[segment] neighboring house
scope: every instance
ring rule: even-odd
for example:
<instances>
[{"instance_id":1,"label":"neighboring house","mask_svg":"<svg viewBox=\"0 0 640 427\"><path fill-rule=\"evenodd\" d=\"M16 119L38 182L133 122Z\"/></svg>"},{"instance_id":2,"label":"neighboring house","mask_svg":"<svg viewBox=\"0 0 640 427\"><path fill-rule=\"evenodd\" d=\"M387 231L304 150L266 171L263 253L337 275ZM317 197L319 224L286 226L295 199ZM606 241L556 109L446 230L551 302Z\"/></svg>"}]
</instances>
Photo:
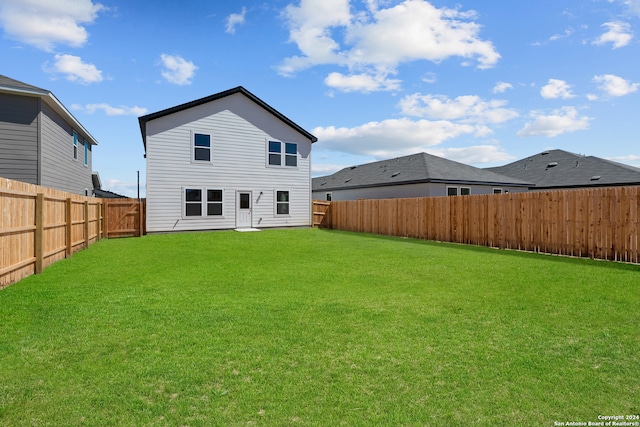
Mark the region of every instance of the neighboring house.
<instances>
[{"instance_id":1,"label":"neighboring house","mask_svg":"<svg viewBox=\"0 0 640 427\"><path fill-rule=\"evenodd\" d=\"M94 171L92 178L93 186L94 190L93 190L95 197L106 198L127 198L127 196L122 195L106 190L102 189L101 181L98 173Z\"/></svg>"},{"instance_id":2,"label":"neighboring house","mask_svg":"<svg viewBox=\"0 0 640 427\"><path fill-rule=\"evenodd\" d=\"M0 176L11 179L74 193L86 195L93 195L92 170L92 148L98 144L92 136L50 91L26 84L16 80L0 75Z\"/></svg>"},{"instance_id":3,"label":"neighboring house","mask_svg":"<svg viewBox=\"0 0 640 427\"><path fill-rule=\"evenodd\" d=\"M147 232L190 230L308 226L312 225L310 164L312 143L318 139L242 87L232 89L139 118L147 165L146 189L147 209Z\"/></svg>"},{"instance_id":4,"label":"neighboring house","mask_svg":"<svg viewBox=\"0 0 640 427\"><path fill-rule=\"evenodd\" d=\"M634 167L592 156L585 156L561 150L549 150L503 166L485 169L487 170L533 183L531 190L563 189L593 187L640 185L640 168Z\"/></svg>"},{"instance_id":5,"label":"neighboring house","mask_svg":"<svg viewBox=\"0 0 640 427\"><path fill-rule=\"evenodd\" d=\"M511 178L492 172L424 153L412 155L345 168L331 175L313 179L313 198L317 200L344 200L419 197L449 196L475 194L490 194L527 191L530 184L523 180Z\"/></svg>"}]
</instances>

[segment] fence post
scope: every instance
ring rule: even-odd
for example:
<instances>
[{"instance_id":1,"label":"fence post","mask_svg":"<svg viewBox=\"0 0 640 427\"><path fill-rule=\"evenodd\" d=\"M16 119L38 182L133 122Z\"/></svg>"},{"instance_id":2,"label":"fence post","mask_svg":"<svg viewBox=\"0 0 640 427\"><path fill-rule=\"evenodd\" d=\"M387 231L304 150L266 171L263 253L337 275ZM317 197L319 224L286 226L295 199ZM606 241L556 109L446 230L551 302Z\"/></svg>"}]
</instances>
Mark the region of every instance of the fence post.
<instances>
[{"instance_id":1,"label":"fence post","mask_svg":"<svg viewBox=\"0 0 640 427\"><path fill-rule=\"evenodd\" d=\"M103 235L105 239L109 239L109 226L108 224L109 220L108 215L109 217L109 199L103 199Z\"/></svg>"},{"instance_id":2,"label":"fence post","mask_svg":"<svg viewBox=\"0 0 640 427\"><path fill-rule=\"evenodd\" d=\"M136 232L135 236L137 237L141 237L142 236L142 232L143 212L142 202L139 198L138 201L138 229Z\"/></svg>"},{"instance_id":3,"label":"fence post","mask_svg":"<svg viewBox=\"0 0 640 427\"><path fill-rule=\"evenodd\" d=\"M89 207L88 200L85 199L84 204L84 247L87 248L89 247L89 238L90 240L89 231Z\"/></svg>"},{"instance_id":4,"label":"fence post","mask_svg":"<svg viewBox=\"0 0 640 427\"><path fill-rule=\"evenodd\" d=\"M36 197L35 212L35 226L36 226L34 238L35 240L34 245L36 261L35 262L35 273L38 274L42 273L44 264L44 193L37 193Z\"/></svg>"},{"instance_id":5,"label":"fence post","mask_svg":"<svg viewBox=\"0 0 640 427\"><path fill-rule=\"evenodd\" d=\"M66 234L66 257L69 258L72 254L72 227L73 223L72 219L72 202L71 198L67 198L66 201L66 230L65 228Z\"/></svg>"}]
</instances>

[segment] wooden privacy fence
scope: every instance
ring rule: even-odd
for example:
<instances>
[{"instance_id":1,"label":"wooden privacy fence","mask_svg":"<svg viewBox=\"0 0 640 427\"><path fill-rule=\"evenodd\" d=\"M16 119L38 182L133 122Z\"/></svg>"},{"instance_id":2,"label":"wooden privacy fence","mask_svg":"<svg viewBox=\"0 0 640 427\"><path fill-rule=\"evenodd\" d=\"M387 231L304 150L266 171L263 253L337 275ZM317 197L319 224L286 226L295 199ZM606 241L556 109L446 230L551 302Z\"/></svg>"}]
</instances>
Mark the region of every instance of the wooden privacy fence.
<instances>
[{"instance_id":1,"label":"wooden privacy fence","mask_svg":"<svg viewBox=\"0 0 640 427\"><path fill-rule=\"evenodd\" d=\"M104 237L114 237L130 235L142 235L144 228L144 204L132 199L125 199L130 206L123 211L123 203L114 199L106 199L86 197L21 182L0 178L0 289L35 273L40 273L44 268L53 263L89 246ZM106 218L114 221L108 227Z\"/></svg>"},{"instance_id":2,"label":"wooden privacy fence","mask_svg":"<svg viewBox=\"0 0 640 427\"><path fill-rule=\"evenodd\" d=\"M612 187L592 189L446 197L340 201L331 202L329 209L322 217L321 227L344 230L486 246L492 247L638 263L640 259L639 238L640 187Z\"/></svg>"}]
</instances>

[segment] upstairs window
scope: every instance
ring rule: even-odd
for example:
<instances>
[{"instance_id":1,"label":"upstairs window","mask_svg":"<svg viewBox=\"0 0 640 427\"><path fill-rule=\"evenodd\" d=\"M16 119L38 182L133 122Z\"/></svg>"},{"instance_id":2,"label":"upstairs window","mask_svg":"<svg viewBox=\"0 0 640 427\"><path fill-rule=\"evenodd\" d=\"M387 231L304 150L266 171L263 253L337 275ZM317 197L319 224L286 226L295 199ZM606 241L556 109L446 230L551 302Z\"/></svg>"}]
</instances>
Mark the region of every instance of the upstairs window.
<instances>
[{"instance_id":1,"label":"upstairs window","mask_svg":"<svg viewBox=\"0 0 640 427\"><path fill-rule=\"evenodd\" d=\"M269 149L268 159L269 165L279 166L282 164L281 159L282 155L281 154L282 151L281 146L281 142L275 141L269 141L269 145L268 149Z\"/></svg>"},{"instance_id":2,"label":"upstairs window","mask_svg":"<svg viewBox=\"0 0 640 427\"><path fill-rule=\"evenodd\" d=\"M297 167L297 143L283 143L279 141L268 141L268 165L274 166Z\"/></svg>"},{"instance_id":3,"label":"upstairs window","mask_svg":"<svg viewBox=\"0 0 640 427\"><path fill-rule=\"evenodd\" d=\"M193 133L193 160L200 162L211 162L211 134Z\"/></svg>"},{"instance_id":4,"label":"upstairs window","mask_svg":"<svg viewBox=\"0 0 640 427\"><path fill-rule=\"evenodd\" d=\"M74 131L73 134L73 159L76 160L77 160L78 156L78 136L77 132Z\"/></svg>"},{"instance_id":5,"label":"upstairs window","mask_svg":"<svg viewBox=\"0 0 640 427\"><path fill-rule=\"evenodd\" d=\"M87 166L88 166L89 153L89 143L86 141L84 141L84 165Z\"/></svg>"},{"instance_id":6,"label":"upstairs window","mask_svg":"<svg viewBox=\"0 0 640 427\"><path fill-rule=\"evenodd\" d=\"M285 143L285 165L289 167L297 167L297 144L293 143Z\"/></svg>"}]
</instances>

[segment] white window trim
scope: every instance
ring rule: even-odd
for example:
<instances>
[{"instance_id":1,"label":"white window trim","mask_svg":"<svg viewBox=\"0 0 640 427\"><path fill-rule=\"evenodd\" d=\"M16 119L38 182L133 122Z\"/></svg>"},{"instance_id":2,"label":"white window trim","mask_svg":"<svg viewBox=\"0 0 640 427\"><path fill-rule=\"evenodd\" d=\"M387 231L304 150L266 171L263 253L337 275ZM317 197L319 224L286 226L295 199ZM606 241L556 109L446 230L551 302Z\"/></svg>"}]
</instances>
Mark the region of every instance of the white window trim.
<instances>
[{"instance_id":1,"label":"white window trim","mask_svg":"<svg viewBox=\"0 0 640 427\"><path fill-rule=\"evenodd\" d=\"M78 145L80 138L77 132L75 131L74 130L72 136L73 152L72 154L73 160L77 161L78 159Z\"/></svg>"},{"instance_id":2,"label":"white window trim","mask_svg":"<svg viewBox=\"0 0 640 427\"><path fill-rule=\"evenodd\" d=\"M266 166L271 168L292 169L298 169L299 167L300 159L297 142L287 142L275 139L267 139L265 144L266 158ZM270 164L269 159L270 154L269 147L270 142L277 142L281 144L281 153L280 151L281 160L280 165L274 165ZM296 147L296 166L287 166L286 163L287 154L286 153L286 144L294 144ZM289 156L293 156L290 153Z\"/></svg>"},{"instance_id":3,"label":"white window trim","mask_svg":"<svg viewBox=\"0 0 640 427\"><path fill-rule=\"evenodd\" d=\"M274 207L273 205L274 212L274 216L279 218L286 217L291 217L291 194L292 194L291 190L281 189L275 189L273 194L274 202ZM289 209L287 214L279 214L277 210L278 202L277 197L277 193L280 192L287 192L289 196L288 205Z\"/></svg>"},{"instance_id":4,"label":"white window trim","mask_svg":"<svg viewBox=\"0 0 640 427\"><path fill-rule=\"evenodd\" d=\"M463 195L462 192L463 188L464 189L468 190L469 193L467 194L470 195L471 193L471 187L459 187L459 195Z\"/></svg>"},{"instance_id":5,"label":"white window trim","mask_svg":"<svg viewBox=\"0 0 640 427\"><path fill-rule=\"evenodd\" d=\"M332 192L326 192L325 195L325 201L332 201Z\"/></svg>"},{"instance_id":6,"label":"white window trim","mask_svg":"<svg viewBox=\"0 0 640 427\"><path fill-rule=\"evenodd\" d=\"M492 190L492 194L503 194L504 192L502 188L493 188Z\"/></svg>"},{"instance_id":7,"label":"white window trim","mask_svg":"<svg viewBox=\"0 0 640 427\"><path fill-rule=\"evenodd\" d=\"M455 189L456 191L455 197L459 195L459 190L457 186L446 186L446 196L453 197L452 195L449 195L449 189Z\"/></svg>"},{"instance_id":8,"label":"white window trim","mask_svg":"<svg viewBox=\"0 0 640 427\"><path fill-rule=\"evenodd\" d=\"M182 193L181 198L181 218L185 220L190 220L197 219L195 220L210 219L221 219L225 218L225 194L226 192L224 188L212 188L195 185L196 186L184 186L180 189ZM186 216L186 189L195 190L200 190L202 198L201 202L201 215L197 216ZM207 190L218 190L222 191L222 215L207 215Z\"/></svg>"},{"instance_id":9,"label":"white window trim","mask_svg":"<svg viewBox=\"0 0 640 427\"><path fill-rule=\"evenodd\" d=\"M190 162L193 164L205 165L209 165L213 163L214 155L213 149L214 147L214 134L210 131L202 131L192 130L190 136ZM208 135L210 138L210 145L209 149L210 159L208 160L195 160L195 134Z\"/></svg>"}]
</instances>

